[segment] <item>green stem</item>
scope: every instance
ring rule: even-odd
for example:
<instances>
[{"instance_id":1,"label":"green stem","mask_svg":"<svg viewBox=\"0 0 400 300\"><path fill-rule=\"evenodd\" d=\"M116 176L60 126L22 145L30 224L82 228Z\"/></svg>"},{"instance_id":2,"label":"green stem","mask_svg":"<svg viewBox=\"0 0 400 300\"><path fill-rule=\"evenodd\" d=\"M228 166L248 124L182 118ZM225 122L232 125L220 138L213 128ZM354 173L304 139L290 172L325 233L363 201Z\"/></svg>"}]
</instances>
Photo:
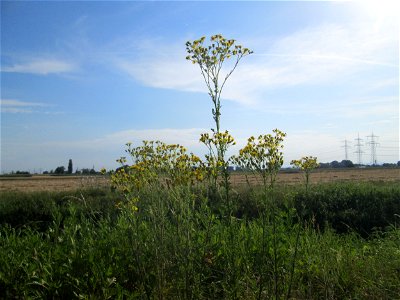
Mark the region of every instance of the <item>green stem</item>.
<instances>
[{"instance_id":1,"label":"green stem","mask_svg":"<svg viewBox=\"0 0 400 300\"><path fill-rule=\"evenodd\" d=\"M289 283L286 299L289 299L291 292L292 285L294 274L296 263L298 249L299 245L300 231L302 223L302 222L301 218L300 221L298 225L297 236L296 234L295 251L293 257L291 269L291 271Z\"/></svg>"},{"instance_id":2,"label":"green stem","mask_svg":"<svg viewBox=\"0 0 400 300\"><path fill-rule=\"evenodd\" d=\"M275 299L278 299L278 272L277 253L277 239L276 234L277 236L276 223L276 218L275 203L272 203L272 209L273 207L272 213L273 213L272 217L273 233L273 247L274 263L274 289Z\"/></svg>"}]
</instances>

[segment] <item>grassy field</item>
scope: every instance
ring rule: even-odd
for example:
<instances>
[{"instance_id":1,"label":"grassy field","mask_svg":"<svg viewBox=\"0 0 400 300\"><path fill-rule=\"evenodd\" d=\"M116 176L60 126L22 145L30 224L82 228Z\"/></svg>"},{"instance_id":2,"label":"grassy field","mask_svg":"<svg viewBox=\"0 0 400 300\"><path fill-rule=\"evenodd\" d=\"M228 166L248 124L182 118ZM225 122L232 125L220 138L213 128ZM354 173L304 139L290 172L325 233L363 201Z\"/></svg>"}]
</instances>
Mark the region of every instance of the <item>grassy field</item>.
<instances>
[{"instance_id":1,"label":"grassy field","mask_svg":"<svg viewBox=\"0 0 400 300\"><path fill-rule=\"evenodd\" d=\"M400 230L398 226L400 211L400 187L397 182L378 180L374 182L341 182L312 184L308 191L301 185L279 185L266 196L261 188L234 186L229 197L232 202L228 209L225 198L201 187L177 187L169 189L157 186L142 190L136 203L129 201L119 193L108 188L84 189L60 191L2 191L0 195L0 299L56 298L61 299L255 299L398 299L400 295Z\"/></svg>"},{"instance_id":2,"label":"grassy field","mask_svg":"<svg viewBox=\"0 0 400 300\"><path fill-rule=\"evenodd\" d=\"M0 177L0 191L64 191L73 190L81 188L105 187L109 187L110 183L108 177L98 176L61 176L35 175L31 177ZM317 170L312 173L310 179L312 183L326 183L340 181L349 181L366 182L364 181L400 182L400 168L371 168L355 169L331 169ZM304 179L302 173L294 171L291 172L285 171L279 173L277 179L277 184L297 184L302 183ZM238 186L247 184L245 175L239 172L234 172L231 177L232 184ZM256 176L249 174L247 179L254 185L260 184Z\"/></svg>"}]
</instances>

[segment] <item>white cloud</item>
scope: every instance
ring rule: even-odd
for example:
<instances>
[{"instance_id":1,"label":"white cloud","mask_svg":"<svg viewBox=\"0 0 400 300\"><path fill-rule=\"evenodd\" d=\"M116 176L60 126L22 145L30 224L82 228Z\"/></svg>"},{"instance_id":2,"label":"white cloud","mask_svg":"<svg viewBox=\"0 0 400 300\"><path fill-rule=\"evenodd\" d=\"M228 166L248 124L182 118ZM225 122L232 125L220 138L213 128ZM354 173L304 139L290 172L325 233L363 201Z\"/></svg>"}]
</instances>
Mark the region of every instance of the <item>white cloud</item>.
<instances>
[{"instance_id":1,"label":"white cloud","mask_svg":"<svg viewBox=\"0 0 400 300\"><path fill-rule=\"evenodd\" d=\"M45 112L41 110L38 110L38 108L50 107L50 105L48 104L36 102L29 102L12 99L2 99L0 100L1 106L1 112L4 113L38 113L40 112L48 114L52 114L54 112Z\"/></svg>"},{"instance_id":2,"label":"white cloud","mask_svg":"<svg viewBox=\"0 0 400 300\"><path fill-rule=\"evenodd\" d=\"M4 113L32 113L34 112L30 109L21 108L11 107L3 107L5 108L1 108L1 112Z\"/></svg>"},{"instance_id":3,"label":"white cloud","mask_svg":"<svg viewBox=\"0 0 400 300\"><path fill-rule=\"evenodd\" d=\"M31 107L44 106L40 103L33 103L16 100L10 99L1 99L1 112L4 113L30 113L34 112Z\"/></svg>"},{"instance_id":4,"label":"white cloud","mask_svg":"<svg viewBox=\"0 0 400 300\"><path fill-rule=\"evenodd\" d=\"M192 148L193 147L198 147L199 143L200 134L207 130L199 128L177 129L163 128L161 129L127 130L114 133L107 136L100 142L125 144L127 142L132 142L136 144L140 144L144 140L159 140L169 144L180 144L186 147Z\"/></svg>"},{"instance_id":5,"label":"white cloud","mask_svg":"<svg viewBox=\"0 0 400 300\"><path fill-rule=\"evenodd\" d=\"M272 89L289 87L299 85L313 85L332 82L355 73L376 68L398 68L398 60L394 58L392 50L396 47L398 42L396 33L383 27L381 31L372 31L367 23L354 26L324 25L319 27L302 29L276 41L272 44L263 40L253 41L255 53L249 57L245 57L228 82L223 93L223 97L247 105L260 104L264 92ZM128 74L136 80L147 86L196 92L208 92L197 65L192 65L184 59L185 55L183 40L176 44L168 45L158 42L147 46L146 49L141 49L138 58L121 58L116 62L117 67Z\"/></svg>"},{"instance_id":6,"label":"white cloud","mask_svg":"<svg viewBox=\"0 0 400 300\"><path fill-rule=\"evenodd\" d=\"M397 113L393 110L398 104L398 97L368 97L366 98L357 99L352 99L340 100L334 101L323 108L315 108L313 112L314 114L323 113L330 113L342 117L352 118L369 116L367 117L378 116L382 117L385 116L389 118Z\"/></svg>"},{"instance_id":7,"label":"white cloud","mask_svg":"<svg viewBox=\"0 0 400 300\"><path fill-rule=\"evenodd\" d=\"M147 140L152 140L154 141L159 140L169 144L180 144L189 148L194 148L198 147L199 143L200 134L207 130L199 128L180 129L162 128L160 129L132 129L115 132L98 138L88 140L80 141L52 142L47 145L52 146L57 146L69 148L76 148L100 151L98 149L115 148L113 149L123 147L127 142L131 142L134 146L142 144L142 141Z\"/></svg>"},{"instance_id":8,"label":"white cloud","mask_svg":"<svg viewBox=\"0 0 400 300\"><path fill-rule=\"evenodd\" d=\"M1 106L10 107L26 107L39 106L43 107L44 106L49 106L43 103L32 102L28 102L12 99L1 99Z\"/></svg>"},{"instance_id":9,"label":"white cloud","mask_svg":"<svg viewBox=\"0 0 400 300\"><path fill-rule=\"evenodd\" d=\"M298 159L304 156L316 156L319 161L326 161L339 160L342 155L340 140L340 137L330 134L326 134L315 131L305 131L301 132L288 132L287 136L284 143L285 165L289 165L290 161L294 159Z\"/></svg>"},{"instance_id":10,"label":"white cloud","mask_svg":"<svg viewBox=\"0 0 400 300\"><path fill-rule=\"evenodd\" d=\"M190 64L183 57L175 57L177 56L167 59L145 60L141 62L132 62L124 60L120 60L117 64L119 68L127 73L132 77L147 86L159 88L163 88L172 89L195 92L204 92L205 88L205 83L202 82L201 77L197 69Z\"/></svg>"},{"instance_id":11,"label":"white cloud","mask_svg":"<svg viewBox=\"0 0 400 300\"><path fill-rule=\"evenodd\" d=\"M342 116L351 118L368 116L369 117L379 116L381 117L386 116L388 119L393 116L396 115L396 111L394 111L394 108L398 107L398 97L372 97L370 98L355 100L350 100L346 103L347 102L338 103L336 109L333 108L333 112L341 115Z\"/></svg>"},{"instance_id":12,"label":"white cloud","mask_svg":"<svg viewBox=\"0 0 400 300\"><path fill-rule=\"evenodd\" d=\"M35 59L28 62L2 67L2 72L19 73L26 73L42 75L55 74L66 73L74 71L76 68L75 64L69 62L55 59Z\"/></svg>"},{"instance_id":13,"label":"white cloud","mask_svg":"<svg viewBox=\"0 0 400 300\"><path fill-rule=\"evenodd\" d=\"M398 91L399 83L399 78L386 78L388 79L383 79L376 82L375 82L368 87L366 88L371 91L390 87L397 88Z\"/></svg>"}]
</instances>

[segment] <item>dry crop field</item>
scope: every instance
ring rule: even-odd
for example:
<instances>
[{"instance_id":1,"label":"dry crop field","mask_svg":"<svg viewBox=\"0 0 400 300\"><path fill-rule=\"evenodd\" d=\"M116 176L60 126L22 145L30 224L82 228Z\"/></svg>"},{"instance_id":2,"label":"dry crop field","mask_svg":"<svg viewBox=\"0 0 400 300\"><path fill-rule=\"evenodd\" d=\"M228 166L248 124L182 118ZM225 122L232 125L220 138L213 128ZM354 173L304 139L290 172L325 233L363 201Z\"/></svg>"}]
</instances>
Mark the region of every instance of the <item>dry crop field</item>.
<instances>
[{"instance_id":1,"label":"dry crop field","mask_svg":"<svg viewBox=\"0 0 400 300\"><path fill-rule=\"evenodd\" d=\"M325 183L339 181L391 181L391 182L400 181L400 168L355 168L353 169L319 169L311 173L310 178L310 183ZM293 170L294 171L282 171L278 174L277 181L278 184L298 184L304 182L304 176L302 172ZM236 185L246 184L246 176L241 173L232 175L232 183ZM251 184L261 184L261 182L256 176L248 175L248 179Z\"/></svg>"},{"instance_id":2,"label":"dry crop field","mask_svg":"<svg viewBox=\"0 0 400 300\"><path fill-rule=\"evenodd\" d=\"M109 179L103 176L60 176L38 175L34 175L31 177L0 177L0 192L5 191L24 191L28 192L35 191L59 191L74 190L82 188L93 188L103 186L109 186Z\"/></svg>"},{"instance_id":3,"label":"dry crop field","mask_svg":"<svg viewBox=\"0 0 400 300\"><path fill-rule=\"evenodd\" d=\"M101 176L57 176L35 175L31 177L0 177L0 191L59 191L72 190L82 188L106 187L110 185L109 178ZM311 183L324 183L338 181L396 181L400 182L400 168L365 168L363 169L340 169L336 170L332 169L318 170L312 173L310 177ZM292 171L283 171L278 174L277 184L298 184L303 182L304 178L302 172ZM233 173L231 177L233 185L246 185L246 176L242 173ZM256 176L248 175L247 177L250 183L256 185L260 183Z\"/></svg>"}]
</instances>

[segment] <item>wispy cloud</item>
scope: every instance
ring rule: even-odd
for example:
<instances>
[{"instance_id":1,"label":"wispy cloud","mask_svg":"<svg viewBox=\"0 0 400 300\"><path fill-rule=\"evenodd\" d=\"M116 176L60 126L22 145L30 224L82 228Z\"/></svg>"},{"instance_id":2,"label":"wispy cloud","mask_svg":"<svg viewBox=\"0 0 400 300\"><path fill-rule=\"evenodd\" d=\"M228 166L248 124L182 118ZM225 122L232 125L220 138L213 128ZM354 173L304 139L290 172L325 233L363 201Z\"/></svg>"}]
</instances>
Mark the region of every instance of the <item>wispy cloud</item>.
<instances>
[{"instance_id":1,"label":"wispy cloud","mask_svg":"<svg viewBox=\"0 0 400 300\"><path fill-rule=\"evenodd\" d=\"M73 71L77 69L76 65L70 62L57 59L34 59L29 61L21 63L14 64L7 66L2 67L2 72L19 73L25 73L41 75L55 74L68 73Z\"/></svg>"},{"instance_id":2,"label":"wispy cloud","mask_svg":"<svg viewBox=\"0 0 400 300\"><path fill-rule=\"evenodd\" d=\"M331 24L318 27L303 29L277 40L273 43L261 40L255 40L243 43L255 50L254 54L245 58L246 62L240 65L237 72L233 74L223 93L223 97L247 105L251 105L261 102L264 92L272 89L292 87L298 85L312 85L325 84L359 72L376 68L398 68L398 60L391 53L398 43L396 34L391 31L370 31L368 26L342 26ZM184 40L176 44L163 44L159 41L144 48L136 58L120 57L115 64L118 68L146 86L196 92L206 92L206 88L197 66L192 65L185 61Z\"/></svg>"},{"instance_id":3,"label":"wispy cloud","mask_svg":"<svg viewBox=\"0 0 400 300\"><path fill-rule=\"evenodd\" d=\"M131 129L115 132L101 137L88 140L71 141L63 142L53 142L49 143L49 146L58 146L70 148L90 149L98 151L99 149L114 148L119 148L129 142L133 143L135 145L140 145L144 140L153 141L159 140L171 144L180 144L192 148L197 148L199 144L200 133L207 131L201 128L185 128L181 129L163 128L158 129Z\"/></svg>"},{"instance_id":4,"label":"wispy cloud","mask_svg":"<svg viewBox=\"0 0 400 300\"><path fill-rule=\"evenodd\" d=\"M47 108L51 107L51 105L43 103L37 102L29 102L12 99L2 99L0 100L1 106L1 113L34 113L55 114L59 114L59 112L55 112L43 111L43 108Z\"/></svg>"},{"instance_id":5,"label":"wispy cloud","mask_svg":"<svg viewBox=\"0 0 400 300\"><path fill-rule=\"evenodd\" d=\"M341 99L336 99L316 106L311 105L307 106L302 105L296 106L294 111L285 111L289 113L316 116L326 115L329 116L334 116L339 119L346 119L355 121L358 120L376 118L376 117L390 119L397 114L396 110L398 107L398 98L393 96L389 97L373 97L357 98L353 99L349 98Z\"/></svg>"},{"instance_id":6,"label":"wispy cloud","mask_svg":"<svg viewBox=\"0 0 400 300\"><path fill-rule=\"evenodd\" d=\"M290 161L294 159L297 159L303 156L309 156L307 155L317 156L319 161L331 161L335 159L339 159L342 152L340 147L341 145L341 137L330 134L323 133L316 131L299 131L295 132L288 132L287 137L284 143L285 165L289 165ZM318 143L314 142L318 140Z\"/></svg>"},{"instance_id":7,"label":"wispy cloud","mask_svg":"<svg viewBox=\"0 0 400 300\"><path fill-rule=\"evenodd\" d=\"M378 90L383 88L392 87L398 90L399 84L399 78L386 78L375 82L368 87L367 87L370 91L374 90Z\"/></svg>"},{"instance_id":8,"label":"wispy cloud","mask_svg":"<svg viewBox=\"0 0 400 300\"><path fill-rule=\"evenodd\" d=\"M195 147L197 148L200 143L199 142L200 134L206 131L205 129L201 128L187 128L179 129L163 128L161 129L152 129L134 130L136 129L122 131L111 134L106 136L103 140L104 142L121 143L132 142L138 144L145 140L158 140L162 141L166 143L175 144L180 144L190 148Z\"/></svg>"},{"instance_id":9,"label":"wispy cloud","mask_svg":"<svg viewBox=\"0 0 400 300\"><path fill-rule=\"evenodd\" d=\"M208 130L201 128L184 128L180 129L162 128L158 129L131 129L116 132L93 139L87 140L65 141L57 141L41 143L42 148L50 149L55 153L63 152L72 153L78 153L82 156L90 157L96 165L103 165L106 160L106 168L116 168L116 163L112 164L119 155L126 156L127 154L123 152L124 146L127 142L132 142L134 147L141 145L143 140L160 140L169 144L179 144L187 147L189 152L193 152L198 155L202 156L207 153L207 149L199 140L200 134ZM337 136L311 131L305 132L288 132L288 135L284 143L285 165L289 165L290 160L298 158L305 155L315 155L319 157L324 161L329 161L336 157L341 153L340 142L341 138ZM235 135L237 144L228 150L227 156L238 154L239 149L245 145L248 137L253 133L249 132L243 132L239 135ZM320 141L323 146L319 146L314 143L315 140ZM298 145L302 145L301 149Z\"/></svg>"},{"instance_id":10,"label":"wispy cloud","mask_svg":"<svg viewBox=\"0 0 400 300\"><path fill-rule=\"evenodd\" d=\"M86 166L94 164L101 167L112 168L119 167L115 160L122 156L129 156L123 151L126 149L125 144L130 141L134 147L141 145L143 140L154 141L159 140L169 144L179 144L187 147L189 152L193 152L199 155L205 152L205 147L199 142L200 134L206 130L199 128L185 128L181 129L163 128L157 129L129 129L116 132L85 140L55 141L44 142L36 146L32 146L32 148L39 148L49 152L49 156L53 156L56 154L60 157L66 157L75 154L81 158L85 158ZM82 161L79 165L82 167L85 165Z\"/></svg>"},{"instance_id":11,"label":"wispy cloud","mask_svg":"<svg viewBox=\"0 0 400 300\"><path fill-rule=\"evenodd\" d=\"M131 76L131 77L147 86L160 88L172 89L195 92L204 92L204 84L198 74L197 69L185 62L184 56L178 56L174 55L168 59L145 60L140 62L130 61L121 59L117 63L117 67Z\"/></svg>"}]
</instances>

